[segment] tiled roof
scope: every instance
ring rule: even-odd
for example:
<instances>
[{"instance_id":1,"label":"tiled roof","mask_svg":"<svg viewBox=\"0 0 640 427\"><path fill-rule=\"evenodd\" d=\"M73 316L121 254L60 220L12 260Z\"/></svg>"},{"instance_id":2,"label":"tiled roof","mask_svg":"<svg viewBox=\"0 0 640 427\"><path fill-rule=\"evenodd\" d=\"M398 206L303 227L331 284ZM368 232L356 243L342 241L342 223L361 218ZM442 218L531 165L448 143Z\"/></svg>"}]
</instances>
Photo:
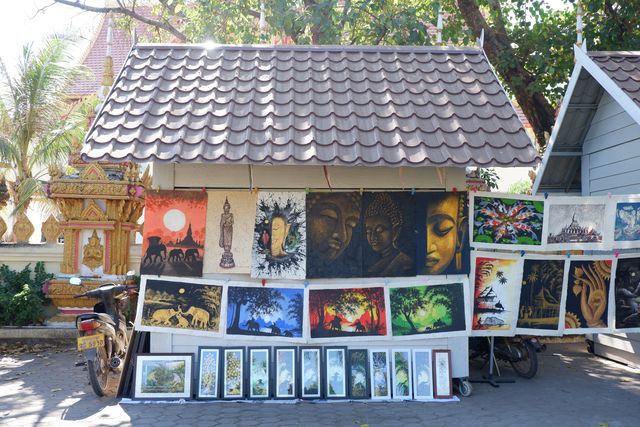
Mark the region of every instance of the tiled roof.
<instances>
[{"instance_id":1,"label":"tiled roof","mask_svg":"<svg viewBox=\"0 0 640 427\"><path fill-rule=\"evenodd\" d=\"M474 48L454 48L334 46L251 46L139 45L132 50L105 103L87 136L82 156L88 160L113 160L242 163L395 166L525 166L537 163L537 154L518 117L482 51Z\"/></svg>"},{"instance_id":2,"label":"tiled roof","mask_svg":"<svg viewBox=\"0 0 640 427\"><path fill-rule=\"evenodd\" d=\"M640 106L640 52L622 51L614 52L597 52L589 53L589 57L634 101L636 105Z\"/></svg>"}]
</instances>

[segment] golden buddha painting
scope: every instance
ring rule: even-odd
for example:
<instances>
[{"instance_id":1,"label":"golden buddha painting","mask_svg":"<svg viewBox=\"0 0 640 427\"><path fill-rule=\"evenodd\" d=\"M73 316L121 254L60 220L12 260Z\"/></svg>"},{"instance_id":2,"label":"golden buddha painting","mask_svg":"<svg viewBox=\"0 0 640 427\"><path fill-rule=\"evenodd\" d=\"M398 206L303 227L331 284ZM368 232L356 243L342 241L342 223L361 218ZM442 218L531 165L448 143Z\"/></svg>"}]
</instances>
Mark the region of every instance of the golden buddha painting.
<instances>
[{"instance_id":1,"label":"golden buddha painting","mask_svg":"<svg viewBox=\"0 0 640 427\"><path fill-rule=\"evenodd\" d=\"M304 279L306 275L306 226L305 193L299 192L261 192L258 196L255 223L252 254L251 276L255 278Z\"/></svg>"}]
</instances>

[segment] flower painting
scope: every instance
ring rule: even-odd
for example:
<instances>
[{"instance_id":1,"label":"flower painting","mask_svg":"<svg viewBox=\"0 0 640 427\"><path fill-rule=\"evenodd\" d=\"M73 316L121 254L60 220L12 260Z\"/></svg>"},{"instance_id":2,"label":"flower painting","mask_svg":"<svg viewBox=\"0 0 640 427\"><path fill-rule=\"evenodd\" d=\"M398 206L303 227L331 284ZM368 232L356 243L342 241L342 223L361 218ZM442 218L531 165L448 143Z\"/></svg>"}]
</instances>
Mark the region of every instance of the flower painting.
<instances>
[{"instance_id":1,"label":"flower painting","mask_svg":"<svg viewBox=\"0 0 640 427\"><path fill-rule=\"evenodd\" d=\"M412 393L411 358L411 349L394 349L391 351L392 357L393 389L393 393L392 394L394 399L410 400Z\"/></svg>"},{"instance_id":2,"label":"flower painting","mask_svg":"<svg viewBox=\"0 0 640 427\"><path fill-rule=\"evenodd\" d=\"M368 353L367 349L348 349L349 361L349 397L352 399L367 399L370 397L369 386Z\"/></svg>"},{"instance_id":3,"label":"flower painting","mask_svg":"<svg viewBox=\"0 0 640 427\"><path fill-rule=\"evenodd\" d=\"M200 399L214 399L219 397L219 382L220 360L220 349L216 348L200 347L199 350L199 359L198 381L196 397Z\"/></svg>"},{"instance_id":4,"label":"flower painting","mask_svg":"<svg viewBox=\"0 0 640 427\"><path fill-rule=\"evenodd\" d=\"M612 268L612 263L610 259L576 257L571 259L569 267L565 307L565 334L576 334L605 332L609 331L608 318L609 305L608 300Z\"/></svg>"},{"instance_id":5,"label":"flower painting","mask_svg":"<svg viewBox=\"0 0 640 427\"><path fill-rule=\"evenodd\" d=\"M244 348L224 348L224 361L223 370L224 374L223 383L223 397L227 399L240 399L244 397L244 392L243 381L244 375Z\"/></svg>"},{"instance_id":6,"label":"flower painting","mask_svg":"<svg viewBox=\"0 0 640 427\"><path fill-rule=\"evenodd\" d=\"M385 349L372 349L370 352L370 365L371 387L371 394L372 399L387 399L391 398L390 369L389 352Z\"/></svg>"}]
</instances>

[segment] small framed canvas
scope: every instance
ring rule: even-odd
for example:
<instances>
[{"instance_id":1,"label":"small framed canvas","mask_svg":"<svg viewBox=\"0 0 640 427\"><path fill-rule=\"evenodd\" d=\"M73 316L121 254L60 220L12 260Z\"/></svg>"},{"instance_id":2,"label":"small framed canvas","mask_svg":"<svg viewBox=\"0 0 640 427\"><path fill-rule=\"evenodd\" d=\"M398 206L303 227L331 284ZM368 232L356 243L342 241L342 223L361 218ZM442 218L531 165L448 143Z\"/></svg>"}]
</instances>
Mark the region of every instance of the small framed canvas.
<instances>
[{"instance_id":1,"label":"small framed canvas","mask_svg":"<svg viewBox=\"0 0 640 427\"><path fill-rule=\"evenodd\" d=\"M349 397L352 399L370 399L369 367L368 366L368 351L365 349L350 349L348 352L348 371Z\"/></svg>"},{"instance_id":2,"label":"small framed canvas","mask_svg":"<svg viewBox=\"0 0 640 427\"><path fill-rule=\"evenodd\" d=\"M244 357L245 351L244 347L237 347L235 348L224 348L223 371L223 386L222 397L225 399L244 399Z\"/></svg>"},{"instance_id":3,"label":"small framed canvas","mask_svg":"<svg viewBox=\"0 0 640 427\"><path fill-rule=\"evenodd\" d=\"M391 353L392 357L392 376L393 380L392 395L392 399L405 400L412 400L412 391L411 358L411 349L392 349Z\"/></svg>"},{"instance_id":4,"label":"small framed canvas","mask_svg":"<svg viewBox=\"0 0 640 427\"><path fill-rule=\"evenodd\" d=\"M321 385L322 371L322 347L299 347L299 374L301 378L299 396L303 399L317 399L322 397L322 389Z\"/></svg>"},{"instance_id":5,"label":"small framed canvas","mask_svg":"<svg viewBox=\"0 0 640 427\"><path fill-rule=\"evenodd\" d=\"M415 400L429 400L433 399L432 365L430 349L413 349L413 392Z\"/></svg>"},{"instance_id":6,"label":"small framed canvas","mask_svg":"<svg viewBox=\"0 0 640 427\"><path fill-rule=\"evenodd\" d=\"M378 400L391 399L390 372L389 353L387 349L371 349L369 354L371 385L371 399Z\"/></svg>"},{"instance_id":7,"label":"small framed canvas","mask_svg":"<svg viewBox=\"0 0 640 427\"><path fill-rule=\"evenodd\" d=\"M248 385L248 395L250 399L266 399L272 397L270 369L271 371L271 351L270 347L249 347L247 355Z\"/></svg>"},{"instance_id":8,"label":"small framed canvas","mask_svg":"<svg viewBox=\"0 0 640 427\"><path fill-rule=\"evenodd\" d=\"M275 389L275 398L280 399L289 399L297 397L296 396L297 365L296 360L297 347L274 347L274 361L275 365L274 369L275 381L274 379Z\"/></svg>"},{"instance_id":9,"label":"small framed canvas","mask_svg":"<svg viewBox=\"0 0 640 427\"><path fill-rule=\"evenodd\" d=\"M452 381L451 366L451 350L433 350L432 354L433 362L433 398L438 399L442 399L451 398L453 395Z\"/></svg>"},{"instance_id":10,"label":"small framed canvas","mask_svg":"<svg viewBox=\"0 0 640 427\"><path fill-rule=\"evenodd\" d=\"M220 396L220 355L221 349L217 347L198 347L198 368L197 375L196 398L205 400L208 399L218 399Z\"/></svg>"},{"instance_id":11,"label":"small framed canvas","mask_svg":"<svg viewBox=\"0 0 640 427\"><path fill-rule=\"evenodd\" d=\"M325 353L325 397L328 399L338 399L347 397L347 379L346 377L347 347L337 346L333 347L324 347Z\"/></svg>"},{"instance_id":12,"label":"small framed canvas","mask_svg":"<svg viewBox=\"0 0 640 427\"><path fill-rule=\"evenodd\" d=\"M135 370L134 399L191 399L193 354L159 354L141 354L135 355Z\"/></svg>"}]
</instances>

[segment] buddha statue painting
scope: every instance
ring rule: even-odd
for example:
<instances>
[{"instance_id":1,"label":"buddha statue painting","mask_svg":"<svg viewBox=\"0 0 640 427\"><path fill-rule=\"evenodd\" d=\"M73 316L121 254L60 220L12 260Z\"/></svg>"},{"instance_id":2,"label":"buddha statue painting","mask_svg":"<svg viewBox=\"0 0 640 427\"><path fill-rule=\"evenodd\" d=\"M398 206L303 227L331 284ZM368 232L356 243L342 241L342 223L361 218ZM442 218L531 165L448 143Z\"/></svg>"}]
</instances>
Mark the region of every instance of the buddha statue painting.
<instances>
[{"instance_id":1,"label":"buddha statue painting","mask_svg":"<svg viewBox=\"0 0 640 427\"><path fill-rule=\"evenodd\" d=\"M101 244L100 240L95 229L92 234L88 239L88 243L84 245L83 252L83 259L82 263L86 266L93 271L103 265L104 248Z\"/></svg>"},{"instance_id":2,"label":"buddha statue painting","mask_svg":"<svg viewBox=\"0 0 640 427\"><path fill-rule=\"evenodd\" d=\"M233 236L233 232L234 216L231 212L231 205L226 197L223 206L223 212L220 218L220 228L219 247L224 249L219 265L223 268L232 268L236 266L233 258L233 253L231 252Z\"/></svg>"},{"instance_id":3,"label":"buddha statue painting","mask_svg":"<svg viewBox=\"0 0 640 427\"><path fill-rule=\"evenodd\" d=\"M286 248L285 246L287 237L291 228L291 224L287 222L287 218L283 215L274 215L271 220L270 256L274 258L281 258L287 255Z\"/></svg>"},{"instance_id":4,"label":"buddha statue painting","mask_svg":"<svg viewBox=\"0 0 640 427\"><path fill-rule=\"evenodd\" d=\"M424 274L431 275L464 273L463 256L466 249L468 229L468 225L466 213L466 196L462 194L452 193L434 193L429 195L426 210L426 255L424 263Z\"/></svg>"}]
</instances>

